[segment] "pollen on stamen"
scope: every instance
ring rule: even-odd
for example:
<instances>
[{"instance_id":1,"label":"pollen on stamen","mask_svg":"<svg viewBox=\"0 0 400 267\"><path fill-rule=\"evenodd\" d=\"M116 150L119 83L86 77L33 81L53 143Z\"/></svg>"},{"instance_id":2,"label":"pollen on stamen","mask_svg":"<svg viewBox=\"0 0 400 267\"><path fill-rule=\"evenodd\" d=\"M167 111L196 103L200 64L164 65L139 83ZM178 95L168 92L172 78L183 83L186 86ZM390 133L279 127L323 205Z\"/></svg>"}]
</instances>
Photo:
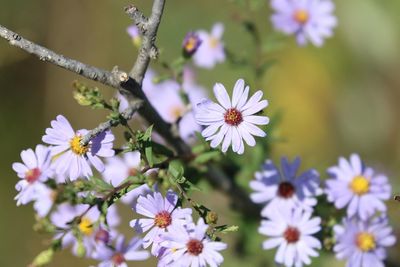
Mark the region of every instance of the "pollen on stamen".
<instances>
[{"instance_id":1,"label":"pollen on stamen","mask_svg":"<svg viewBox=\"0 0 400 267\"><path fill-rule=\"evenodd\" d=\"M93 232L93 224L91 220L85 217L83 218L82 218L78 226L79 229L81 233L88 236L92 234Z\"/></svg>"},{"instance_id":2,"label":"pollen on stamen","mask_svg":"<svg viewBox=\"0 0 400 267\"><path fill-rule=\"evenodd\" d=\"M162 211L156 215L154 219L154 223L157 227L161 228L165 228L169 226L172 222L172 218L170 213L166 211Z\"/></svg>"},{"instance_id":3,"label":"pollen on stamen","mask_svg":"<svg viewBox=\"0 0 400 267\"><path fill-rule=\"evenodd\" d=\"M70 147L72 151L73 152L78 155L83 155L88 152L89 148L88 145L84 146L81 144L82 136L78 135L75 135L70 141Z\"/></svg>"},{"instance_id":4,"label":"pollen on stamen","mask_svg":"<svg viewBox=\"0 0 400 267\"><path fill-rule=\"evenodd\" d=\"M226 123L232 126L236 126L240 124L243 120L242 113L235 108L231 108L227 110L224 115L224 119Z\"/></svg>"},{"instance_id":5,"label":"pollen on stamen","mask_svg":"<svg viewBox=\"0 0 400 267\"><path fill-rule=\"evenodd\" d=\"M288 182L283 182L279 184L278 191L278 195L283 198L290 198L294 195L295 191L295 189L294 185Z\"/></svg>"},{"instance_id":6,"label":"pollen on stamen","mask_svg":"<svg viewBox=\"0 0 400 267\"><path fill-rule=\"evenodd\" d=\"M365 252L375 249L376 245L375 238L372 234L365 232L360 232L356 237L356 244L359 248L361 250Z\"/></svg>"},{"instance_id":7,"label":"pollen on stamen","mask_svg":"<svg viewBox=\"0 0 400 267\"><path fill-rule=\"evenodd\" d=\"M125 260L124 256L120 253L117 253L113 255L112 258L112 262L116 265L118 266L125 262Z\"/></svg>"},{"instance_id":8,"label":"pollen on stamen","mask_svg":"<svg viewBox=\"0 0 400 267\"><path fill-rule=\"evenodd\" d=\"M193 254L191 255L197 256L202 253L204 246L201 241L194 239L190 239L186 246L188 253Z\"/></svg>"},{"instance_id":9,"label":"pollen on stamen","mask_svg":"<svg viewBox=\"0 0 400 267\"><path fill-rule=\"evenodd\" d=\"M299 240L300 236L300 233L298 229L294 227L288 227L285 231L283 235L284 237L288 243L295 243Z\"/></svg>"},{"instance_id":10,"label":"pollen on stamen","mask_svg":"<svg viewBox=\"0 0 400 267\"><path fill-rule=\"evenodd\" d=\"M33 168L35 169L28 170L25 174L25 179L28 183L32 183L36 182L39 178L41 174L41 172L39 168Z\"/></svg>"},{"instance_id":11,"label":"pollen on stamen","mask_svg":"<svg viewBox=\"0 0 400 267\"><path fill-rule=\"evenodd\" d=\"M309 19L309 15L308 11L300 9L298 11L297 9L293 15L294 20L301 24L305 24Z\"/></svg>"}]
</instances>

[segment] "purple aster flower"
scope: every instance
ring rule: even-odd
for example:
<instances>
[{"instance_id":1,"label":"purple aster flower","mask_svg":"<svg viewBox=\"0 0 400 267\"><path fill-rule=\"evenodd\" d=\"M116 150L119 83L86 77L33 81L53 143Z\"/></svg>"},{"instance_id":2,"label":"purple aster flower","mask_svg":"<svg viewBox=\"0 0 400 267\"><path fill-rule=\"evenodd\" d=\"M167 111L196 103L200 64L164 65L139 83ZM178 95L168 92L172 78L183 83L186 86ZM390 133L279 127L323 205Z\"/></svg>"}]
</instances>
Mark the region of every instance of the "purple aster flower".
<instances>
[{"instance_id":1,"label":"purple aster flower","mask_svg":"<svg viewBox=\"0 0 400 267\"><path fill-rule=\"evenodd\" d=\"M214 67L217 63L221 63L225 61L225 56L224 45L221 39L224 31L224 27L222 23L217 23L212 27L211 34L203 30L198 31L197 34L201 40L201 44L198 48L196 52L193 56L194 64L199 67L210 69Z\"/></svg>"},{"instance_id":2,"label":"purple aster flower","mask_svg":"<svg viewBox=\"0 0 400 267\"><path fill-rule=\"evenodd\" d=\"M66 118L59 114L51 123L52 128L46 128L46 134L42 137L42 141L53 146L51 148L54 161L54 168L59 175L68 174L69 180L75 180L82 176L88 177L92 176L92 171L89 162L100 172L104 172L104 166L99 157L112 157L114 153L113 147L114 135L109 131L102 132L91 140L88 145L84 146L81 143L82 137L89 132L84 129L75 132Z\"/></svg>"},{"instance_id":3,"label":"purple aster flower","mask_svg":"<svg viewBox=\"0 0 400 267\"><path fill-rule=\"evenodd\" d=\"M262 212L264 215L269 209L274 208L288 210L295 208L310 211L317 203L315 196L321 194L322 191L319 187L319 175L317 171L312 169L297 175L301 162L300 158L296 158L291 164L286 157L282 157L281 162L281 171L268 159L263 166L261 171L255 173L255 180L250 182L250 186L255 192L250 195L253 202L258 203L267 203Z\"/></svg>"},{"instance_id":4,"label":"purple aster flower","mask_svg":"<svg viewBox=\"0 0 400 267\"><path fill-rule=\"evenodd\" d=\"M142 38L138 28L135 24L133 24L129 26L126 30L128 34L132 39L133 44L137 47L140 47Z\"/></svg>"},{"instance_id":5,"label":"purple aster flower","mask_svg":"<svg viewBox=\"0 0 400 267\"><path fill-rule=\"evenodd\" d=\"M100 223L100 211L95 207L92 208L87 212L89 205L85 204L80 204L75 206L65 203L58 206L56 210L51 214L50 219L55 226L59 228L66 229L70 228L69 222L70 222L75 218L85 213L81 220L77 226L78 231L80 236L78 236L72 231L68 231L62 240L62 244L63 248L70 246L72 246L72 250L75 255L78 255L80 241L85 249L85 255L90 256L94 249L99 243L99 241L104 242L109 241L109 235L116 230L113 229L118 225L120 220L115 206L111 206L108 210L106 220L107 218L107 226ZM62 234L56 234L55 238L59 238ZM107 233L103 232L107 230Z\"/></svg>"},{"instance_id":6,"label":"purple aster flower","mask_svg":"<svg viewBox=\"0 0 400 267\"><path fill-rule=\"evenodd\" d=\"M207 99L203 99L197 106L195 117L199 124L207 126L201 133L206 140L211 141L211 147L216 148L222 141L222 151L226 152L232 143L232 151L242 155L244 151L244 146L243 139L250 146L254 146L256 143L253 135L263 137L267 135L255 125L265 125L269 123L269 118L265 116L260 116L254 115L269 105L267 100L261 100L263 95L262 91L258 91L248 100L249 86L245 87L245 83L243 79L239 79L234 86L232 102L223 84L218 83L214 85L214 92L219 104L213 102Z\"/></svg>"},{"instance_id":7,"label":"purple aster flower","mask_svg":"<svg viewBox=\"0 0 400 267\"><path fill-rule=\"evenodd\" d=\"M287 267L296 266L309 265L311 261L310 257L314 257L318 256L317 250L322 248L319 240L311 235L320 231L321 227L321 219L318 217L311 218L311 212L307 212L300 209L289 210L285 209L276 209L268 211L268 220L262 220L258 232L271 238L263 242L263 249L267 250L278 247L275 257L276 262Z\"/></svg>"},{"instance_id":8,"label":"purple aster flower","mask_svg":"<svg viewBox=\"0 0 400 267\"><path fill-rule=\"evenodd\" d=\"M13 169L21 180L17 183L15 188L19 192L15 198L17 201L17 205L24 205L32 201L37 199L38 193L44 191L47 186L43 183L53 174L50 168L51 156L50 150L48 147L41 145L37 145L35 151L31 149L23 150L21 153L21 158L24 163L13 163L12 166Z\"/></svg>"},{"instance_id":9,"label":"purple aster flower","mask_svg":"<svg viewBox=\"0 0 400 267\"><path fill-rule=\"evenodd\" d=\"M114 186L120 185L124 180L130 176L135 176L140 170L140 163L141 159L140 156L140 152L135 151L133 152L128 152L123 154L122 157L116 156L107 159L106 164L105 171L102 173L105 181L106 181ZM123 203L131 205L136 198L140 195L146 194L151 192L151 189L145 184L134 189L121 198L121 200ZM154 171L154 169L152 169L148 171L145 173L148 174Z\"/></svg>"},{"instance_id":10,"label":"purple aster flower","mask_svg":"<svg viewBox=\"0 0 400 267\"><path fill-rule=\"evenodd\" d=\"M333 36L333 29L337 24L337 20L333 13L335 7L333 2L329 0L272 0L271 5L275 12L271 18L273 24L276 29L283 32L288 35L292 34L296 35L298 45L306 45L308 41L319 47L323 45L324 39Z\"/></svg>"},{"instance_id":11,"label":"purple aster flower","mask_svg":"<svg viewBox=\"0 0 400 267\"><path fill-rule=\"evenodd\" d=\"M127 261L140 261L148 259L151 255L146 251L140 249L142 246L142 240L139 238L132 238L127 245L125 242L125 237L120 235L116 238L115 247L104 245L99 245L93 254L93 258L100 261L98 267L128 267Z\"/></svg>"},{"instance_id":12,"label":"purple aster flower","mask_svg":"<svg viewBox=\"0 0 400 267\"><path fill-rule=\"evenodd\" d=\"M391 187L386 176L379 174L375 174L372 168L366 167L365 168L358 154L352 154L349 161L343 158L339 158L339 165L331 167L327 171L331 178L326 181L326 193L329 201L334 203L336 208L341 209L347 206L347 213L349 217L356 215L364 220L373 215L376 211L385 212L386 208L384 201L389 199L391 195Z\"/></svg>"},{"instance_id":13,"label":"purple aster flower","mask_svg":"<svg viewBox=\"0 0 400 267\"><path fill-rule=\"evenodd\" d=\"M201 131L201 126L197 124L192 111L189 105L185 103L181 96L181 87L179 83L173 80L166 80L156 84L152 84L152 86L148 86L144 85L143 89L150 102L164 120L170 123L178 123L179 132L182 139L189 143L193 140L194 133L197 131ZM185 92L189 95L189 100L198 98L200 94L204 94L205 93L198 88L191 87L186 85ZM150 75L155 76L154 72Z\"/></svg>"},{"instance_id":14,"label":"purple aster flower","mask_svg":"<svg viewBox=\"0 0 400 267\"><path fill-rule=\"evenodd\" d=\"M183 55L186 57L190 57L196 52L200 45L201 45L202 41L199 37L199 35L193 32L188 32L185 37L183 41L182 48L183 46Z\"/></svg>"},{"instance_id":15,"label":"purple aster flower","mask_svg":"<svg viewBox=\"0 0 400 267\"><path fill-rule=\"evenodd\" d=\"M195 267L218 266L222 264L223 258L219 251L226 249L227 247L226 243L212 241L206 234L208 227L204 222L202 218L200 218L195 226L193 223L192 227L186 227L180 223L173 224L166 234L163 235L163 240L161 244L164 250L159 262L158 266L164 266Z\"/></svg>"},{"instance_id":16,"label":"purple aster flower","mask_svg":"<svg viewBox=\"0 0 400 267\"><path fill-rule=\"evenodd\" d=\"M342 225L336 225L334 228L336 243L334 250L338 259L345 259L347 262L346 266L357 267L383 267L386 265L382 262L386 257L386 248L395 245L396 239L392 232L392 228L388 224L386 217L377 217L368 221L359 221L355 218L345 218Z\"/></svg>"},{"instance_id":17,"label":"purple aster flower","mask_svg":"<svg viewBox=\"0 0 400 267\"><path fill-rule=\"evenodd\" d=\"M135 219L130 222L130 226L134 228L139 233L143 233L149 231L143 239L143 247L146 248L153 244L151 251L153 255L157 256L160 248L159 241L160 243L160 236L166 232L174 223L179 223L184 224L191 221L191 217L192 209L176 207L178 200L178 195L171 191L168 191L164 199L160 192L156 192L143 196L139 196L136 204L133 209L137 213L145 216L148 218Z\"/></svg>"}]
</instances>

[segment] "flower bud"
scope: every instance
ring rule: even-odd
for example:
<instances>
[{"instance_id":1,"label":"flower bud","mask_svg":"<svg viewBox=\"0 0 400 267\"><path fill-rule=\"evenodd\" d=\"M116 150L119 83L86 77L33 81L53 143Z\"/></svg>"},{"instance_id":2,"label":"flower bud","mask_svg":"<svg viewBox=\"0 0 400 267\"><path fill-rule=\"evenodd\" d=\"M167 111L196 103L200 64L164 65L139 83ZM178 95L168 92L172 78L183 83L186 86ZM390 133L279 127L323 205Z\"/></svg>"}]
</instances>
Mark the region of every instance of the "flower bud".
<instances>
[{"instance_id":1,"label":"flower bud","mask_svg":"<svg viewBox=\"0 0 400 267\"><path fill-rule=\"evenodd\" d=\"M213 211L209 211L206 216L206 223L209 224L216 224L218 221L218 215L217 213Z\"/></svg>"},{"instance_id":2,"label":"flower bud","mask_svg":"<svg viewBox=\"0 0 400 267\"><path fill-rule=\"evenodd\" d=\"M190 58L197 50L200 45L201 45L202 41L197 34L193 32L188 32L190 33L187 33L183 41L182 48L183 46L183 56L187 58Z\"/></svg>"}]
</instances>

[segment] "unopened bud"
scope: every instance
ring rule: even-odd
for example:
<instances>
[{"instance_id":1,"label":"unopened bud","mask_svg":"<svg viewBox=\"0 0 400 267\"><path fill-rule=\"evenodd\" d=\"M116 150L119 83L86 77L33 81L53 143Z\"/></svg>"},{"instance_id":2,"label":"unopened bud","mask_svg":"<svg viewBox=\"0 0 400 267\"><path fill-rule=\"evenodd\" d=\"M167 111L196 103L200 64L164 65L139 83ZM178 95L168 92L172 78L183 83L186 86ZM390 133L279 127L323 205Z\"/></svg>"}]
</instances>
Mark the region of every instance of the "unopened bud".
<instances>
[{"instance_id":1,"label":"unopened bud","mask_svg":"<svg viewBox=\"0 0 400 267\"><path fill-rule=\"evenodd\" d=\"M35 258L31 265L31 266L38 267L43 266L51 262L51 261L53 257L54 253L53 249L49 248L49 249L43 251L38 255Z\"/></svg>"},{"instance_id":2,"label":"unopened bud","mask_svg":"<svg viewBox=\"0 0 400 267\"><path fill-rule=\"evenodd\" d=\"M105 244L109 244L108 243L110 239L110 235L109 232L105 230L100 228L96 233L95 236L95 240L96 242L100 242Z\"/></svg>"},{"instance_id":3,"label":"unopened bud","mask_svg":"<svg viewBox=\"0 0 400 267\"><path fill-rule=\"evenodd\" d=\"M209 224L217 224L218 220L218 214L216 212L212 211L211 211L207 213L206 219L206 223Z\"/></svg>"},{"instance_id":4,"label":"unopened bud","mask_svg":"<svg viewBox=\"0 0 400 267\"><path fill-rule=\"evenodd\" d=\"M76 255L79 257L84 257L86 254L86 249L82 241L78 241L78 247L77 245Z\"/></svg>"}]
</instances>

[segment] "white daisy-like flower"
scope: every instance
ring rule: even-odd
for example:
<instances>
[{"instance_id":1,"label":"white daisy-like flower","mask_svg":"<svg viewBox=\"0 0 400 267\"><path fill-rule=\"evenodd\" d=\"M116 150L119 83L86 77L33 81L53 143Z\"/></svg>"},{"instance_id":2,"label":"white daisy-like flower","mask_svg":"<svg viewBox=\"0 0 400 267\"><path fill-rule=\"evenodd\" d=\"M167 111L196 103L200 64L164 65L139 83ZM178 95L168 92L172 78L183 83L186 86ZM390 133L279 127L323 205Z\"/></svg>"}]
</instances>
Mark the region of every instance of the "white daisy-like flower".
<instances>
[{"instance_id":1,"label":"white daisy-like flower","mask_svg":"<svg viewBox=\"0 0 400 267\"><path fill-rule=\"evenodd\" d=\"M21 153L21 158L24 163L18 163L20 162L13 163L12 168L16 171L18 176L21 180L16 184L16 188L19 192L15 199L17 201L17 205L24 205L32 201L37 199L39 192L43 192L47 187L44 183L52 174L50 167L51 156L49 147L41 145L37 145L35 151L31 149L23 150Z\"/></svg>"},{"instance_id":2,"label":"white daisy-like flower","mask_svg":"<svg viewBox=\"0 0 400 267\"><path fill-rule=\"evenodd\" d=\"M220 253L220 251L226 249L227 245L222 242L217 242L210 240L206 233L208 226L201 217L197 223L197 225L192 224L190 228L178 223L172 225L168 232L162 236L163 241L161 243L162 247L165 249L160 259L158 266L161 267L195 267L218 266L223 263L223 257Z\"/></svg>"},{"instance_id":3,"label":"white daisy-like flower","mask_svg":"<svg viewBox=\"0 0 400 267\"><path fill-rule=\"evenodd\" d=\"M322 194L322 190L319 185L320 184L318 172L314 169L311 169L301 173L298 171L300 167L301 161L298 157L291 163L287 158L282 157L281 162L281 168L276 167L271 160L267 160L263 165L261 171L255 173L255 179L250 182L250 187L255 191L250 196L253 202L258 203L266 204L262 211L262 214L273 208L288 210L295 208L296 209L302 209L311 212L317 203L316 196Z\"/></svg>"},{"instance_id":4,"label":"white daisy-like flower","mask_svg":"<svg viewBox=\"0 0 400 267\"><path fill-rule=\"evenodd\" d=\"M265 125L269 123L269 117L254 115L269 105L267 100L261 100L263 92L259 90L253 96L248 99L249 90L249 86L245 86L244 79L239 79L234 86L232 100L230 98L224 86L220 83L216 83L213 90L219 104L213 102L207 99L203 99L197 106L195 117L199 124L207 126L201 133L206 140L211 141L211 147L215 148L222 143L222 151L226 152L231 144L233 151L239 154L243 154L244 150L244 144L243 140L250 146L254 146L256 142L253 136L265 137L266 133L255 125Z\"/></svg>"},{"instance_id":5,"label":"white daisy-like flower","mask_svg":"<svg viewBox=\"0 0 400 267\"><path fill-rule=\"evenodd\" d=\"M222 40L222 36L224 32L224 25L221 23L214 24L210 33L204 30L200 30L196 33L201 41L201 44L196 51L193 56L194 64L199 67L210 69L212 69L217 63L221 63L225 61L226 56L225 55L224 45Z\"/></svg>"},{"instance_id":6,"label":"white daisy-like flower","mask_svg":"<svg viewBox=\"0 0 400 267\"><path fill-rule=\"evenodd\" d=\"M153 244L151 251L153 255L157 256L160 248L160 236L166 232L175 223L185 224L191 221L191 217L192 209L177 207L178 195L172 191L168 191L165 198L164 198L160 192L156 192L139 196L136 204L133 208L136 213L146 216L146 218L135 219L130 222L130 226L140 233L148 232L143 239L143 247L146 248Z\"/></svg>"},{"instance_id":7,"label":"white daisy-like flower","mask_svg":"<svg viewBox=\"0 0 400 267\"><path fill-rule=\"evenodd\" d=\"M263 242L263 249L267 250L278 247L275 257L276 262L287 267L309 265L311 261L310 257L318 257L317 249L321 249L321 244L319 240L312 235L320 231L321 227L321 219L318 217L311 218L311 212L305 212L300 209L291 210L279 209L275 209L273 212L271 209L268 215L268 220L263 220L259 229L260 233L271 238Z\"/></svg>"},{"instance_id":8,"label":"white daisy-like flower","mask_svg":"<svg viewBox=\"0 0 400 267\"><path fill-rule=\"evenodd\" d=\"M75 132L66 118L59 114L51 123L52 128L46 128L46 133L42 138L43 142L52 145L51 150L54 162L53 165L57 174L63 176L64 174L68 174L69 179L73 181L82 176L87 177L92 176L92 171L89 162L100 172L104 172L104 166L99 157L112 157L114 154L113 146L114 136L110 131L104 131L91 140L88 145L84 146L80 143L83 137L89 131L84 129Z\"/></svg>"}]
</instances>

